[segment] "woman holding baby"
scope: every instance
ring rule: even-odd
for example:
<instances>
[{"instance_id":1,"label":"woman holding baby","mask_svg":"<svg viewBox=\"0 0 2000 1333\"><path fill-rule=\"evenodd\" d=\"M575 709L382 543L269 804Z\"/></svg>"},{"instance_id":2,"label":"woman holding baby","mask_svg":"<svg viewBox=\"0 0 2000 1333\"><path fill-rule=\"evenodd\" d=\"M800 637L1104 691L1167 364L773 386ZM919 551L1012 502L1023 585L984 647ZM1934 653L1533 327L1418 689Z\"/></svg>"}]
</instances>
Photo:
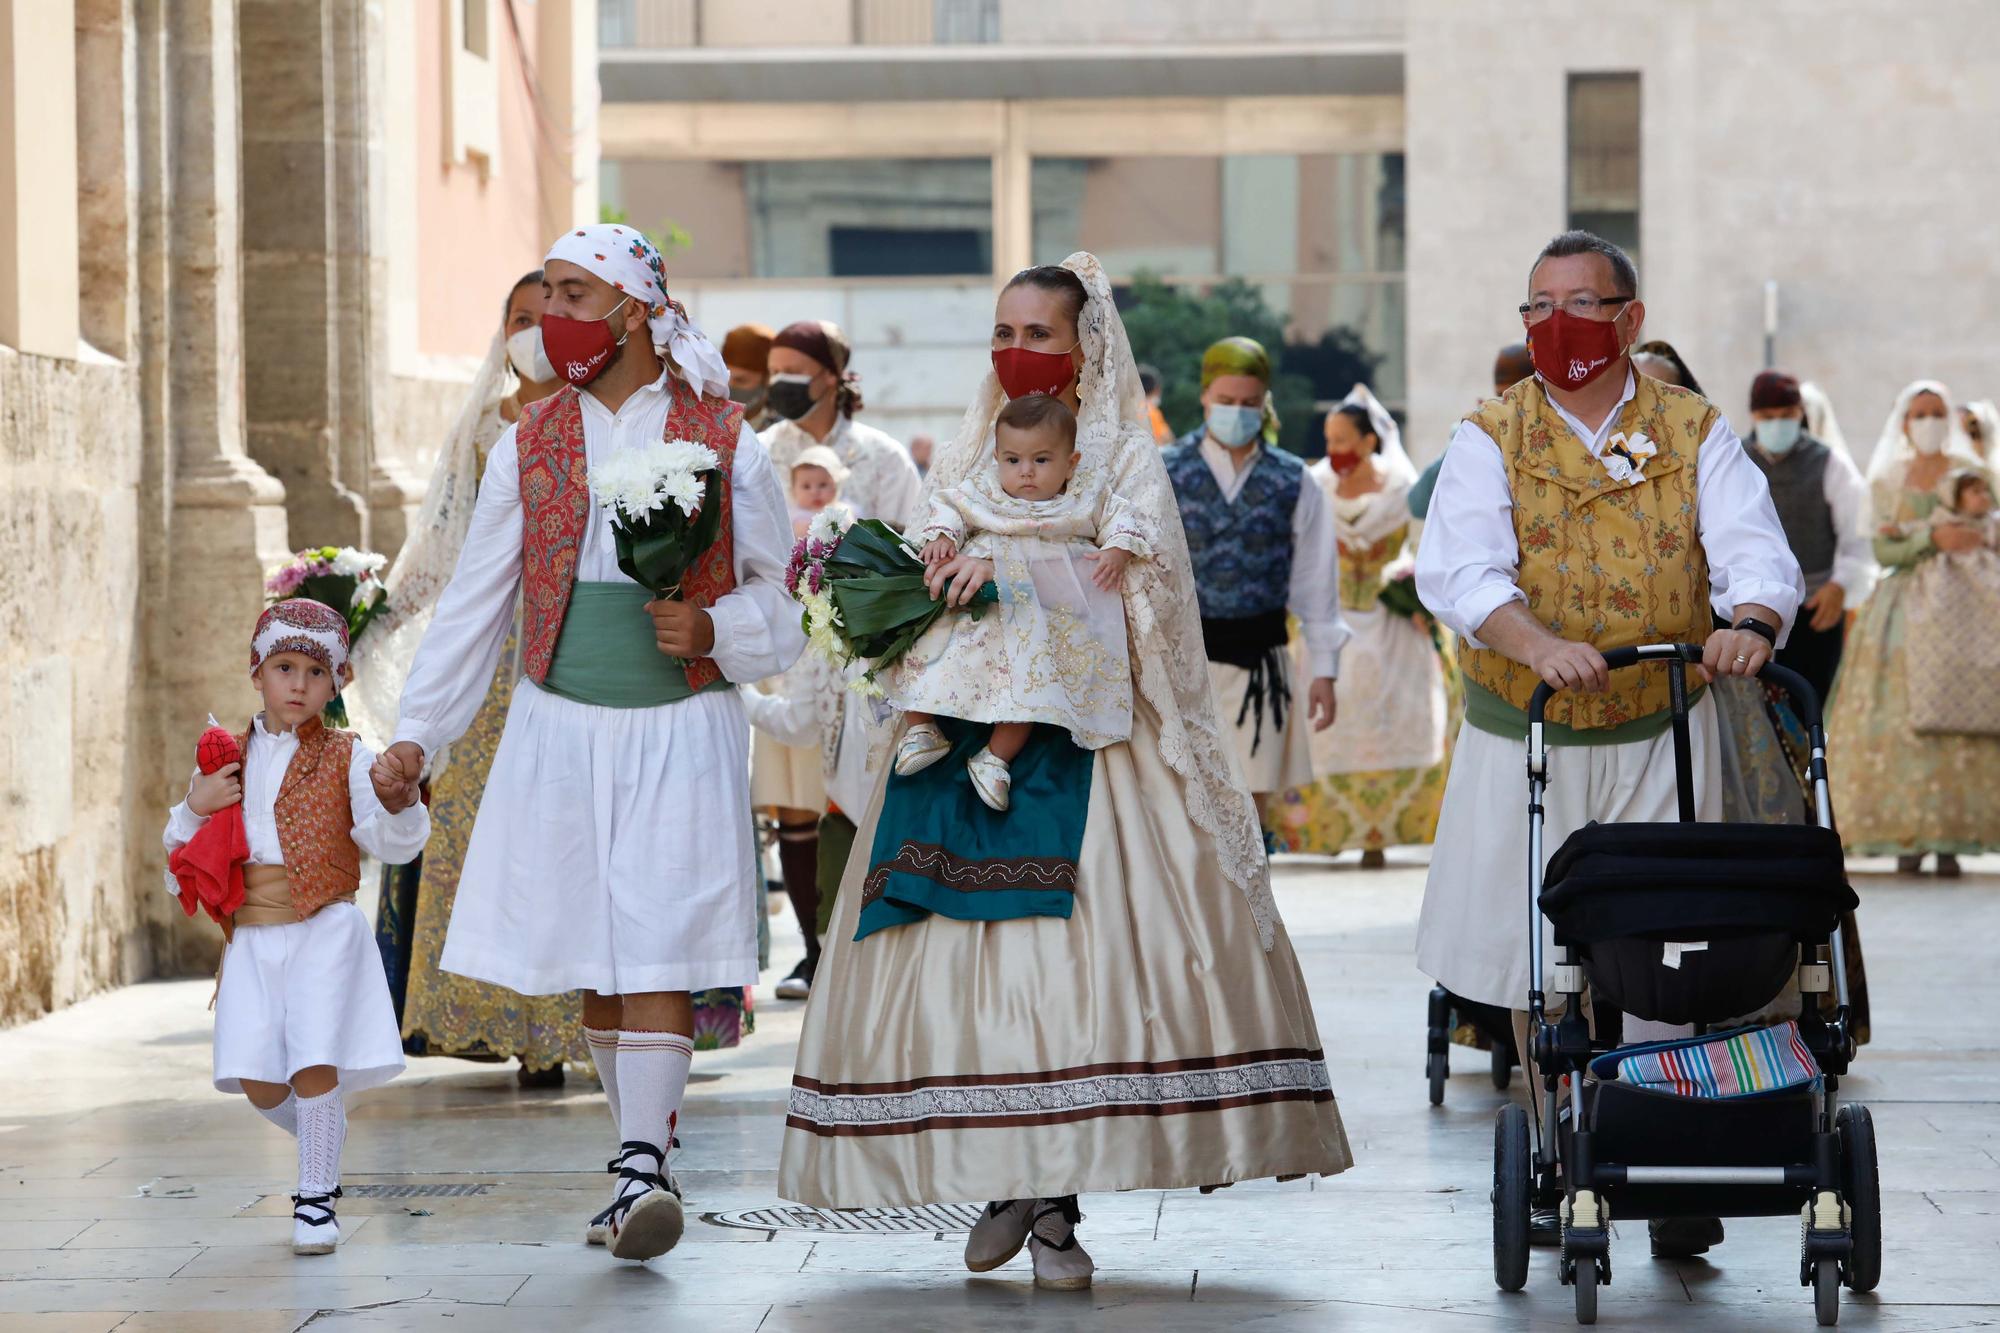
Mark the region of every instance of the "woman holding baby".
<instances>
[{"instance_id":1,"label":"woman holding baby","mask_svg":"<svg viewBox=\"0 0 2000 1333\"><path fill-rule=\"evenodd\" d=\"M993 583L999 603L943 615L884 683L970 758L996 746L993 725L1032 719L1032 737L1012 764L1012 810L998 811L979 791L981 765L934 762L898 776L884 763L848 866L800 1046L781 1170L780 1192L808 1204L846 1208L965 1201L989 1203L966 1246L967 1267L986 1272L1029 1248L1040 1287L1086 1288L1094 1266L1076 1237L1081 1192L1202 1186L1345 1170L1351 1161L1298 964L1273 902L1256 809L1228 762L1212 707L1190 560L1124 329L1098 260L1080 252L1061 265L1024 270L1000 293L993 322L993 363L954 442L939 448L924 495L947 498L916 537L1016 527L998 551L1029 537L1030 508L1047 505L1072 552L1045 554L1058 573L1010 574L972 536L931 549L933 587L956 606ZM1109 734L1073 722L1083 680L1062 681L1061 666L1119 640L1130 697ZM947 644L956 637L996 666L993 679L930 692L911 673L953 675ZM996 420L1008 402L1039 393L1061 401L1067 414L1010 413L999 440L1012 462L996 458ZM930 906L881 921L884 900L900 885ZM1087 614L1098 593L1122 600L1122 625ZM896 738L904 769L941 738ZM906 784L929 784L937 799L912 806ZM1073 608L1038 593L1053 583L1069 587ZM1039 694L1055 713L1016 709ZM991 910L989 899L1023 903L1016 914Z\"/></svg>"},{"instance_id":2,"label":"woman holding baby","mask_svg":"<svg viewBox=\"0 0 2000 1333\"><path fill-rule=\"evenodd\" d=\"M1918 873L1925 855L1933 855L1942 878L1960 874L1958 856L2000 848L2000 677L1977 663L2000 654L2000 554L1994 553L1991 487L1980 460L1957 430L1949 391L1940 382L1919 380L1900 393L1870 462L1876 557L1885 574L1850 630L1829 716L1833 800L1846 849L1856 855L1896 855L1901 873Z\"/></svg>"}]
</instances>

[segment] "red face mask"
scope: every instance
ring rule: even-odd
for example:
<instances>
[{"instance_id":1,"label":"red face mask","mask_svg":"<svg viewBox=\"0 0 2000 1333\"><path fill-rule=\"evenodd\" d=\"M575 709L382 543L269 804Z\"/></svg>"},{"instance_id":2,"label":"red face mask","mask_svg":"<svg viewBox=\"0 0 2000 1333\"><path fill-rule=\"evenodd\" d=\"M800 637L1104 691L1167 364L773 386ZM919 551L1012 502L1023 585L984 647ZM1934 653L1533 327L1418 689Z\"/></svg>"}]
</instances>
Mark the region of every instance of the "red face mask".
<instances>
[{"instance_id":1,"label":"red face mask","mask_svg":"<svg viewBox=\"0 0 2000 1333\"><path fill-rule=\"evenodd\" d=\"M1053 397L1062 395L1075 379L1075 367L1071 360L1071 352L1051 353L1016 347L995 349L992 353L992 362L998 381L1009 399L1040 393Z\"/></svg>"},{"instance_id":2,"label":"red face mask","mask_svg":"<svg viewBox=\"0 0 2000 1333\"><path fill-rule=\"evenodd\" d=\"M558 374L570 383L580 387L594 379L612 359L616 351L626 340L626 336L615 336L608 321L631 299L629 295L604 316L594 320L580 320L552 314L544 314L541 327L545 353Z\"/></svg>"},{"instance_id":3,"label":"red face mask","mask_svg":"<svg viewBox=\"0 0 2000 1333\"><path fill-rule=\"evenodd\" d=\"M1558 306L1545 320L1528 328L1528 341L1534 368L1549 384L1568 390L1582 389L1610 368L1622 355L1615 321L1600 321L1576 317Z\"/></svg>"},{"instance_id":4,"label":"red face mask","mask_svg":"<svg viewBox=\"0 0 2000 1333\"><path fill-rule=\"evenodd\" d=\"M1362 456L1357 453L1328 453L1329 465L1338 476L1345 477L1355 472L1361 466Z\"/></svg>"}]
</instances>

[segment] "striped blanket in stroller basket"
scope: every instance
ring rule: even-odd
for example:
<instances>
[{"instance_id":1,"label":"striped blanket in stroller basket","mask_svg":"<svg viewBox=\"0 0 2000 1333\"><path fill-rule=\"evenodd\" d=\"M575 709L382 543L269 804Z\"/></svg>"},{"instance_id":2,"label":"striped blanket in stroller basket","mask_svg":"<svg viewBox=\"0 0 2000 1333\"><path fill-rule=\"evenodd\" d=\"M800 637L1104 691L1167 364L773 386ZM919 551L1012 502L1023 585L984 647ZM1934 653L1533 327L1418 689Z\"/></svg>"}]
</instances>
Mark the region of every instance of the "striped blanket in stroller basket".
<instances>
[{"instance_id":1,"label":"striped blanket in stroller basket","mask_svg":"<svg viewBox=\"0 0 2000 1333\"><path fill-rule=\"evenodd\" d=\"M1593 1059L1590 1070L1595 1077L1691 1098L1722 1099L1761 1095L1820 1082L1821 1075L1811 1054L1801 1038L1795 1022L1789 1022L1621 1048Z\"/></svg>"}]
</instances>

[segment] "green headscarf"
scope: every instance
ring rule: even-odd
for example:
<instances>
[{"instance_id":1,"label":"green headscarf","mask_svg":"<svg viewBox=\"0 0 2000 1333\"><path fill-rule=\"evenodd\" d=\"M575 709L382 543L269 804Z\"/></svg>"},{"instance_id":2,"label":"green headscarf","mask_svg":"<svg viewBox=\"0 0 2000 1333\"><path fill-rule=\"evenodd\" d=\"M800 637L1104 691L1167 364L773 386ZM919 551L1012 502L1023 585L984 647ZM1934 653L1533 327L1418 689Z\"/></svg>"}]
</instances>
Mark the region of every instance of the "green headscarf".
<instances>
[{"instance_id":1,"label":"green headscarf","mask_svg":"<svg viewBox=\"0 0 2000 1333\"><path fill-rule=\"evenodd\" d=\"M1201 386L1204 392L1216 378L1226 375L1247 375L1259 379L1266 387L1263 409L1263 440L1269 446L1276 446L1279 432L1279 420L1269 390L1274 374L1269 354L1261 343L1246 336L1232 336L1214 343L1204 354L1201 365Z\"/></svg>"}]
</instances>

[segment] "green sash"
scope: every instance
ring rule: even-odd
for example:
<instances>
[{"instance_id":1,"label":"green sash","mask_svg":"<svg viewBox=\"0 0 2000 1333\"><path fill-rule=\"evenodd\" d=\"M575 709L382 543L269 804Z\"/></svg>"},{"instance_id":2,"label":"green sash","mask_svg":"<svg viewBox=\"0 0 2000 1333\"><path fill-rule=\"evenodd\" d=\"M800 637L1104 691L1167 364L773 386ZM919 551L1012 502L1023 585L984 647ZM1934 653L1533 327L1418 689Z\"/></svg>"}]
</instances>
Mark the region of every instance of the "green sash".
<instances>
[{"instance_id":1,"label":"green sash","mask_svg":"<svg viewBox=\"0 0 2000 1333\"><path fill-rule=\"evenodd\" d=\"M1553 722L1544 723L1544 741L1549 746L1598 746L1650 741L1666 733L1671 727L1672 713L1669 707L1612 727L1579 729ZM1465 721L1474 728L1503 738L1524 741L1528 738L1528 713L1466 676L1463 682L1465 693ZM1687 698L1690 711L1706 691L1706 686L1697 683L1689 688Z\"/></svg>"},{"instance_id":2,"label":"green sash","mask_svg":"<svg viewBox=\"0 0 2000 1333\"><path fill-rule=\"evenodd\" d=\"M645 588L631 582L579 582L574 585L552 661L542 689L580 703L611 708L651 708L673 703L694 695L684 669L658 649L653 621L644 606L654 598ZM729 681L717 679L706 690L734 688Z\"/></svg>"}]
</instances>

